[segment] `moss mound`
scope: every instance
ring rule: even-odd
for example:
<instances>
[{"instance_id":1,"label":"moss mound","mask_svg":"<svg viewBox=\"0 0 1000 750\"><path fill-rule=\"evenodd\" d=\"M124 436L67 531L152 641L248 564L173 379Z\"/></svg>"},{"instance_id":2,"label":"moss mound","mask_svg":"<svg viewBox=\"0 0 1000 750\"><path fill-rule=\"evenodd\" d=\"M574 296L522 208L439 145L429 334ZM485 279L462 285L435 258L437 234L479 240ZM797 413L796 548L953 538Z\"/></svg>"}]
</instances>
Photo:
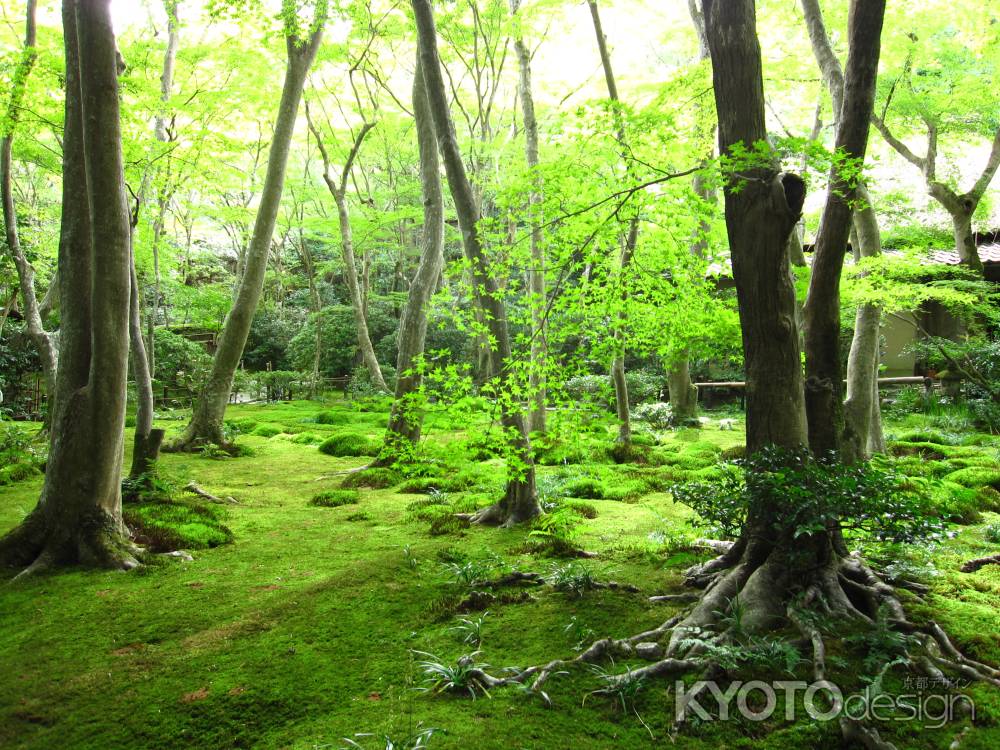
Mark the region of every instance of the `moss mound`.
<instances>
[{"instance_id":1,"label":"moss mound","mask_svg":"<svg viewBox=\"0 0 1000 750\"><path fill-rule=\"evenodd\" d=\"M319 445L319 452L336 457L347 457L374 456L379 452L380 444L364 435L359 433L349 432L340 432L328 438Z\"/></svg>"},{"instance_id":2,"label":"moss mound","mask_svg":"<svg viewBox=\"0 0 1000 750\"><path fill-rule=\"evenodd\" d=\"M360 499L360 493L355 489L339 489L320 492L313 496L309 502L310 505L321 507L338 507L358 503Z\"/></svg>"},{"instance_id":3,"label":"moss mound","mask_svg":"<svg viewBox=\"0 0 1000 750\"><path fill-rule=\"evenodd\" d=\"M182 549L201 549L212 548L231 543L234 538L232 531L222 523L223 511L212 507L177 501L160 501L127 506L123 512L123 519L131 531L136 542L154 552L166 552Z\"/></svg>"}]
</instances>

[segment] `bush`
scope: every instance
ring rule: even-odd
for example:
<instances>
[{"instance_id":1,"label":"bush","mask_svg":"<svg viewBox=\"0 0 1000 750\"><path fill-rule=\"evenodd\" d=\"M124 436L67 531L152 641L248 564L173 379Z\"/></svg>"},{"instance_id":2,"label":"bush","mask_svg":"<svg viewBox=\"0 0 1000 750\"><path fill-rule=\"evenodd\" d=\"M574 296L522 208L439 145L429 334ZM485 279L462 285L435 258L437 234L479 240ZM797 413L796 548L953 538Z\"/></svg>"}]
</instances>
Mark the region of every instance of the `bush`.
<instances>
[{"instance_id":1,"label":"bush","mask_svg":"<svg viewBox=\"0 0 1000 750\"><path fill-rule=\"evenodd\" d=\"M379 443L370 439L365 435L349 432L341 432L329 437L319 445L319 452L336 457L352 457L377 455L381 447Z\"/></svg>"},{"instance_id":2,"label":"bush","mask_svg":"<svg viewBox=\"0 0 1000 750\"><path fill-rule=\"evenodd\" d=\"M179 390L187 397L194 397L208 373L212 360L205 347L165 328L156 328L154 332L157 377L156 382L159 386L166 385Z\"/></svg>"},{"instance_id":3,"label":"bush","mask_svg":"<svg viewBox=\"0 0 1000 750\"><path fill-rule=\"evenodd\" d=\"M642 404L633 411L633 416L636 420L644 422L648 424L655 429L669 429L673 424L673 414L671 404L664 402L654 402Z\"/></svg>"},{"instance_id":4,"label":"bush","mask_svg":"<svg viewBox=\"0 0 1000 750\"><path fill-rule=\"evenodd\" d=\"M728 467L715 467L710 481L693 482L673 488L674 498L699 513L703 525L717 529L731 538L738 537L749 515L763 520L775 538L788 540L824 531L832 522L860 536L889 541L912 541L940 533L940 524L926 494L927 483L920 485L870 464L850 466L813 460L808 451L790 451L769 447Z\"/></svg>"},{"instance_id":5,"label":"bush","mask_svg":"<svg viewBox=\"0 0 1000 750\"><path fill-rule=\"evenodd\" d=\"M304 432L296 435L292 438L292 442L298 444L305 444L310 445L322 442L323 438L313 433Z\"/></svg>"},{"instance_id":6,"label":"bush","mask_svg":"<svg viewBox=\"0 0 1000 750\"><path fill-rule=\"evenodd\" d=\"M742 459L746 456L746 445L736 445L725 449L720 453L719 458L721 461L730 462Z\"/></svg>"},{"instance_id":7,"label":"bush","mask_svg":"<svg viewBox=\"0 0 1000 750\"><path fill-rule=\"evenodd\" d=\"M620 482L611 487L607 488L604 495L605 500L625 502L634 502L649 493L649 486L646 482L640 481L631 481L627 482Z\"/></svg>"},{"instance_id":8,"label":"bush","mask_svg":"<svg viewBox=\"0 0 1000 750\"><path fill-rule=\"evenodd\" d=\"M328 507L338 507L357 503L360 498L360 493L354 489L340 489L336 490L329 490L321 492L313 496L309 503L311 506Z\"/></svg>"}]
</instances>

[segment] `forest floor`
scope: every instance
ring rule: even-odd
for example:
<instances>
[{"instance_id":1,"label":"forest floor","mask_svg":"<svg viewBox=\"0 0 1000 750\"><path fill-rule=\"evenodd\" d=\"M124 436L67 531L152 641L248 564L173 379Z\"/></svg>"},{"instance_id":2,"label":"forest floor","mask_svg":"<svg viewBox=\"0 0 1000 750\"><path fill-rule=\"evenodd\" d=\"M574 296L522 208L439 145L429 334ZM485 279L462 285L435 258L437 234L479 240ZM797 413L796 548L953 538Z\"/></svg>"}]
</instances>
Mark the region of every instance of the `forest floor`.
<instances>
[{"instance_id":1,"label":"forest floor","mask_svg":"<svg viewBox=\"0 0 1000 750\"><path fill-rule=\"evenodd\" d=\"M600 675L582 668L547 683L553 705L511 687L469 697L423 691L422 651L451 664L472 650L495 671L571 656L597 637L623 637L660 625L681 606L648 602L649 595L683 593L681 571L712 554L692 544L707 532L691 527L691 511L671 500L669 482L712 477L720 450L743 443L742 433L717 427L657 434L654 467L617 466L594 449L585 459L584 447L611 443L611 422L600 417L547 449L554 466L541 467L542 500L573 509L581 524L563 535L597 557L582 560L553 554L552 536L529 535L529 529L462 528L451 515L489 502L502 487L503 465L479 440L467 440L465 416L436 415L428 425L424 477L368 477L382 489L363 487L338 508L309 504L316 495L334 489L369 459L326 455L316 448L320 440L347 430L377 441L385 427L385 410L339 401L232 406L228 417L253 455L227 459L198 454L164 455L160 473L181 506L129 505L126 510L148 537L166 545L174 534L193 555L193 561L169 560L128 573L73 570L0 585L0 748L342 748L347 737L365 748L386 748L386 735L405 748L408 735L433 727L430 748L636 748L669 746L674 709L673 684L649 682L625 709L593 691L601 686ZM896 564L931 587L926 598L905 597L914 619L934 617L971 657L1000 664L1000 566L990 565L970 575L957 571L962 561L998 551L987 539L999 520L978 494L974 506L947 510L967 521L942 543L895 550ZM837 722L786 721L780 709L769 720L686 723L673 743L682 748L840 748ZM898 438L899 467L929 477L969 469L994 482L999 439L944 439L917 419L888 427ZM483 612L468 610L469 579L491 578L506 570L536 571L561 584L497 589L479 629L480 646L462 643L474 628L455 629ZM1000 691L972 685L976 724L961 737L961 750L1000 748ZM902 748L947 748L964 724L958 719L933 730L927 721L890 721L879 726L883 736ZM0 488L0 534L14 526L37 501L41 474ZM842 665L831 658L831 679L860 688L856 655L846 654ZM192 480L214 496L236 498L237 505L206 505L181 489ZM756 679L810 679L805 660L789 672L749 670ZM586 587L590 577L634 585L640 591ZM886 690L905 693L905 675L889 673ZM185 423L179 414L160 424L175 433Z\"/></svg>"}]
</instances>

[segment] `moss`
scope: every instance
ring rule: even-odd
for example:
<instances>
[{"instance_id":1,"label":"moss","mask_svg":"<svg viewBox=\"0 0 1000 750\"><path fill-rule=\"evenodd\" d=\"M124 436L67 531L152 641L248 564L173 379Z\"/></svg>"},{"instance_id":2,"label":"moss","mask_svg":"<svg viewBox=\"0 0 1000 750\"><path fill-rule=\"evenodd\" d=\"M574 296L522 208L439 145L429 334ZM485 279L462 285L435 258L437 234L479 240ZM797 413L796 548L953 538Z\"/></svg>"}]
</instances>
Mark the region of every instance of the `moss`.
<instances>
[{"instance_id":1,"label":"moss","mask_svg":"<svg viewBox=\"0 0 1000 750\"><path fill-rule=\"evenodd\" d=\"M292 438L292 442L296 444L304 444L311 445L321 443L323 439L319 436L310 432L303 432L296 435Z\"/></svg>"},{"instance_id":2,"label":"moss","mask_svg":"<svg viewBox=\"0 0 1000 750\"><path fill-rule=\"evenodd\" d=\"M586 477L581 477L567 482L563 487L564 494L570 497L586 499L603 499L605 496L606 489L603 483L597 479Z\"/></svg>"},{"instance_id":3,"label":"moss","mask_svg":"<svg viewBox=\"0 0 1000 750\"><path fill-rule=\"evenodd\" d=\"M597 518L598 514L597 508L594 504L571 499L563 502L562 506L567 508L583 518L592 519Z\"/></svg>"},{"instance_id":4,"label":"moss","mask_svg":"<svg viewBox=\"0 0 1000 750\"><path fill-rule=\"evenodd\" d=\"M383 468L372 468L350 474L341 482L341 488L360 488L365 487L375 489L384 489L396 485L400 479L399 474L391 469Z\"/></svg>"},{"instance_id":5,"label":"moss","mask_svg":"<svg viewBox=\"0 0 1000 750\"><path fill-rule=\"evenodd\" d=\"M980 487L989 486L995 489L1000 489L1000 469L994 468L974 466L953 471L945 476L945 480L967 487Z\"/></svg>"},{"instance_id":6,"label":"moss","mask_svg":"<svg viewBox=\"0 0 1000 750\"><path fill-rule=\"evenodd\" d=\"M729 462L742 459L746 456L746 445L736 445L725 449L720 453L719 458L720 460Z\"/></svg>"},{"instance_id":7,"label":"moss","mask_svg":"<svg viewBox=\"0 0 1000 750\"><path fill-rule=\"evenodd\" d=\"M28 463L15 463L12 465L0 468L0 486L14 484L38 476L40 472L34 464Z\"/></svg>"},{"instance_id":8,"label":"moss","mask_svg":"<svg viewBox=\"0 0 1000 750\"><path fill-rule=\"evenodd\" d=\"M1000 513L1000 491L994 487L990 486L977 488L977 498L980 508L983 510Z\"/></svg>"},{"instance_id":9,"label":"moss","mask_svg":"<svg viewBox=\"0 0 1000 750\"><path fill-rule=\"evenodd\" d=\"M317 413L312 417L312 421L318 424L331 425L337 425L348 424L352 422L352 415L346 412L336 411L323 411Z\"/></svg>"},{"instance_id":10,"label":"moss","mask_svg":"<svg viewBox=\"0 0 1000 750\"><path fill-rule=\"evenodd\" d=\"M380 444L359 433L349 432L339 432L328 438L319 445L319 451L330 456L343 457L373 456L379 454Z\"/></svg>"},{"instance_id":11,"label":"moss","mask_svg":"<svg viewBox=\"0 0 1000 750\"><path fill-rule=\"evenodd\" d=\"M357 490L349 489L339 489L337 490L329 490L318 493L313 496L309 502L310 505L322 507L339 507L344 505L355 504L359 502L360 498L360 494Z\"/></svg>"},{"instance_id":12,"label":"moss","mask_svg":"<svg viewBox=\"0 0 1000 750\"><path fill-rule=\"evenodd\" d=\"M958 444L959 441L955 435L937 430L929 429L921 429L917 430L911 430L898 435L895 442L922 443L930 443L949 446Z\"/></svg>"},{"instance_id":13,"label":"moss","mask_svg":"<svg viewBox=\"0 0 1000 750\"><path fill-rule=\"evenodd\" d=\"M225 426L231 432L237 434L248 434L253 432L258 425L257 421L250 418L239 418L237 419L230 419L225 421Z\"/></svg>"},{"instance_id":14,"label":"moss","mask_svg":"<svg viewBox=\"0 0 1000 750\"><path fill-rule=\"evenodd\" d=\"M185 502L161 501L127 506L123 513L123 520L131 531L135 542L155 552L164 552L182 549L205 549L231 543L234 537L232 531L222 523L222 511L206 506L200 506Z\"/></svg>"},{"instance_id":15,"label":"moss","mask_svg":"<svg viewBox=\"0 0 1000 750\"><path fill-rule=\"evenodd\" d=\"M449 510L447 513L440 514L430 522L429 532L431 536L439 536L460 533L471 526L469 520L457 516Z\"/></svg>"},{"instance_id":16,"label":"moss","mask_svg":"<svg viewBox=\"0 0 1000 750\"><path fill-rule=\"evenodd\" d=\"M270 438L280 434L284 431L282 427L271 424L261 424L256 427L253 432L254 435L266 438Z\"/></svg>"},{"instance_id":17,"label":"moss","mask_svg":"<svg viewBox=\"0 0 1000 750\"><path fill-rule=\"evenodd\" d=\"M605 489L604 499L613 501L628 502L634 502L650 492L650 485L644 481L627 481L625 482L619 482Z\"/></svg>"}]
</instances>

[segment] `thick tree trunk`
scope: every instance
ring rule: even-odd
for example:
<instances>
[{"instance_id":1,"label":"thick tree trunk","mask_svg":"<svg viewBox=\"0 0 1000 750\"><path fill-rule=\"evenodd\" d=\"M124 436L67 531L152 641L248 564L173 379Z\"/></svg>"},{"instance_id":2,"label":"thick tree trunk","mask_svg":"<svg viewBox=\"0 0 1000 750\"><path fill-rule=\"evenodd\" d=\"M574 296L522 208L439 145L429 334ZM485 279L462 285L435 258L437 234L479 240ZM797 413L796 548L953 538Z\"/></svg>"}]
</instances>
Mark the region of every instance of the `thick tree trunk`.
<instances>
[{"instance_id":1,"label":"thick tree trunk","mask_svg":"<svg viewBox=\"0 0 1000 750\"><path fill-rule=\"evenodd\" d=\"M877 306L864 303L856 312L854 333L848 359L846 396L843 409L844 423L841 438L843 460L850 463L871 457L870 445L881 446L881 420L877 376L880 359L879 344L881 312ZM818 0L802 0L804 15L813 50L832 101L836 127L841 123L845 87L843 70L829 40ZM856 201L859 205L853 214L855 259L881 255L880 233L872 201L864 182L859 182L856 189Z\"/></svg>"},{"instance_id":2,"label":"thick tree trunk","mask_svg":"<svg viewBox=\"0 0 1000 750\"><path fill-rule=\"evenodd\" d=\"M546 327L545 256L539 208L542 199L540 179L537 174L539 159L538 127L536 118L531 80L531 55L519 29L514 43L519 69L518 95L521 102L523 126L525 134L525 157L527 166L532 175L532 190L529 196L529 209L531 230L530 241L530 251L531 261L528 273L528 289L532 320L532 330L529 379L529 397L531 406L528 415L528 428L530 432L544 433L546 429L546 362L547 348ZM518 12L520 0L511 0L512 15Z\"/></svg>"},{"instance_id":3,"label":"thick tree trunk","mask_svg":"<svg viewBox=\"0 0 1000 750\"><path fill-rule=\"evenodd\" d=\"M444 218L438 151L433 122L427 99L421 61L418 54L413 87L413 106L418 145L424 221L420 261L411 283L400 323L395 396L387 431L382 459L387 461L397 457L405 448L414 446L420 438L423 416L418 399L422 381L421 359L424 353L429 306L443 268Z\"/></svg>"},{"instance_id":4,"label":"thick tree trunk","mask_svg":"<svg viewBox=\"0 0 1000 750\"><path fill-rule=\"evenodd\" d=\"M57 376L57 395L45 481L38 505L17 528L0 540L0 564L36 570L53 565L78 563L125 568L136 565L121 517L121 471L129 343L129 228L121 148L117 86L117 56L108 0L67 0L62 4L66 58L66 100L63 145L63 212L59 251L62 326L61 361Z\"/></svg>"},{"instance_id":5,"label":"thick tree trunk","mask_svg":"<svg viewBox=\"0 0 1000 750\"><path fill-rule=\"evenodd\" d=\"M292 32L286 33L287 67L260 202L243 272L234 303L221 333L210 373L200 392L191 421L180 439L163 449L173 451L194 449L206 443L228 445L223 432L223 418L231 393L233 380L247 340L252 320L261 296L271 242L283 191L285 174L298 108L307 74L318 48L325 16L314 20L309 38L301 41ZM317 9L320 13L325 4L317 3Z\"/></svg>"},{"instance_id":6,"label":"thick tree trunk","mask_svg":"<svg viewBox=\"0 0 1000 750\"><path fill-rule=\"evenodd\" d=\"M53 336L44 330L42 318L34 287L34 269L26 258L20 245L12 185L12 148L14 132L19 116L26 83L36 60L36 24L35 20L36 0L29 0L26 11L25 42L21 57L15 70L5 121L5 129L0 140L0 196L2 203L6 243L17 271L27 331L39 354L44 374L49 402L49 414L53 413L56 390L57 349Z\"/></svg>"},{"instance_id":7,"label":"thick tree trunk","mask_svg":"<svg viewBox=\"0 0 1000 750\"><path fill-rule=\"evenodd\" d=\"M540 513L535 485L535 470L524 417L511 390L507 368L512 353L505 306L500 296L497 280L490 275L488 260L484 252L478 231L479 211L471 185L468 179L451 117L437 49L436 33L430 0L412 0L418 34L418 48L429 107L462 235L464 252L471 268L477 304L482 309L493 341L489 356L491 376L497 384L496 397L500 402L502 424L509 440L508 479L505 495L501 501L477 514L473 520L483 523L511 525L529 520Z\"/></svg>"},{"instance_id":8,"label":"thick tree trunk","mask_svg":"<svg viewBox=\"0 0 1000 750\"><path fill-rule=\"evenodd\" d=\"M806 401L809 424L809 446L816 455L839 453L844 425L839 337L840 333L840 278L850 233L856 186L839 174L836 167L831 171L830 184L817 238L808 296L804 307L806 370ZM843 101L837 126L836 149L860 164L864 160L874 103L882 23L885 8L884 0L872 0L862 3L852 3L849 27L851 44L844 78ZM858 409L858 417L870 417L869 388L862 388L865 405ZM871 370L871 352L865 352L869 359L857 364L860 372L867 376ZM852 441L857 448L865 444L867 436L858 435L863 442Z\"/></svg>"}]
</instances>

